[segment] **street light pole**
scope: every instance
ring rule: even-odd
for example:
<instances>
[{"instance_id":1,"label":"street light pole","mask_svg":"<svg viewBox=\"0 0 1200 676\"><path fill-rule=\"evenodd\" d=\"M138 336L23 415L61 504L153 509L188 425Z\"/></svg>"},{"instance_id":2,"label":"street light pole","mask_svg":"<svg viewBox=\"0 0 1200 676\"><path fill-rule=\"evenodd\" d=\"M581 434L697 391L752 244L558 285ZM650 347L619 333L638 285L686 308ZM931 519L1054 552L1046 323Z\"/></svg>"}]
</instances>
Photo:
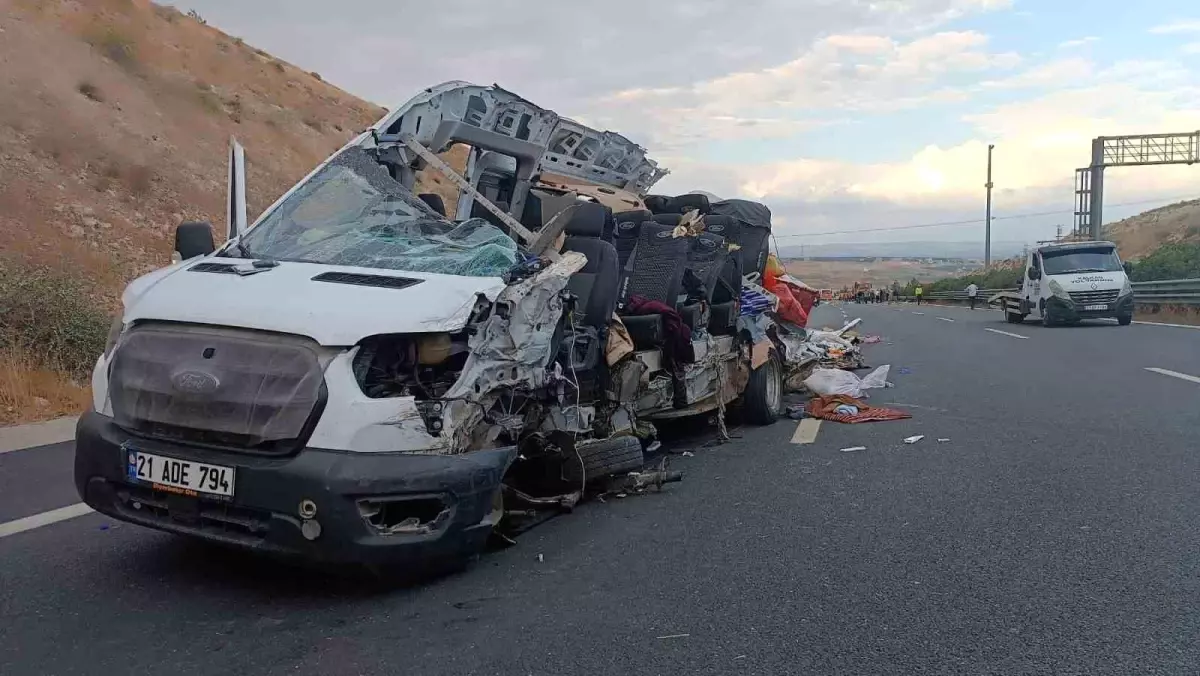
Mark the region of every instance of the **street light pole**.
<instances>
[{"instance_id":1,"label":"street light pole","mask_svg":"<svg viewBox=\"0 0 1200 676\"><path fill-rule=\"evenodd\" d=\"M987 170L986 197L985 234L985 268L989 268L991 263L991 235L992 213L992 190L993 186L992 175L992 157L994 145L989 143L988 148Z\"/></svg>"}]
</instances>

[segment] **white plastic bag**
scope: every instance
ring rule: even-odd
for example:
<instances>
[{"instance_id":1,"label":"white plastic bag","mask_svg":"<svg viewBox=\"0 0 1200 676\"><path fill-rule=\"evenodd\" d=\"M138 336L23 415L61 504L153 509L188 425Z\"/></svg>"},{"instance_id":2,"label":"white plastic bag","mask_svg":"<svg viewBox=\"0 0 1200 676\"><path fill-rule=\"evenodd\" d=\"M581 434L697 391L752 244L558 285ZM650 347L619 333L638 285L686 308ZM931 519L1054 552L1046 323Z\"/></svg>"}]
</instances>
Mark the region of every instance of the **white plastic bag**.
<instances>
[{"instance_id":1,"label":"white plastic bag","mask_svg":"<svg viewBox=\"0 0 1200 676\"><path fill-rule=\"evenodd\" d=\"M857 375L851 372L838 369L830 369L818 368L804 381L804 385L818 396L843 395L859 398L864 396L863 390L886 387L887 377L890 366L884 365L874 370L864 378L860 379Z\"/></svg>"}]
</instances>

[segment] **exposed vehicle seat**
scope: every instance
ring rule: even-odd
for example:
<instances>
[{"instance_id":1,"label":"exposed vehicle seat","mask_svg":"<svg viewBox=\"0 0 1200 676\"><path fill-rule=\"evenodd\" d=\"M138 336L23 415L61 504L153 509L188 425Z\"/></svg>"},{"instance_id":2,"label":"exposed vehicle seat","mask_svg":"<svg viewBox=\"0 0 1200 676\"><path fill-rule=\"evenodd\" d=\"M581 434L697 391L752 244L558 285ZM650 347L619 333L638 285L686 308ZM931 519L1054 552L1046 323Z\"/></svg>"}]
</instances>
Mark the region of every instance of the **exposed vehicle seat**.
<instances>
[{"instance_id":1,"label":"exposed vehicle seat","mask_svg":"<svg viewBox=\"0 0 1200 676\"><path fill-rule=\"evenodd\" d=\"M744 274L757 273L761 275L765 269L771 229L771 214L769 208L760 203L747 200L731 199L712 204L712 214L729 217L737 224L737 233L726 232L725 237L739 246L738 256Z\"/></svg>"},{"instance_id":2,"label":"exposed vehicle seat","mask_svg":"<svg viewBox=\"0 0 1200 676\"><path fill-rule=\"evenodd\" d=\"M717 335L726 335L733 332L733 322L736 318L736 302L740 293L741 279L736 257L730 254L724 237L705 231L691 238L688 257L688 267L705 288L705 300L709 307L709 320L706 325L710 333ZM701 318L697 304L680 310L688 325L695 329Z\"/></svg>"},{"instance_id":3,"label":"exposed vehicle seat","mask_svg":"<svg viewBox=\"0 0 1200 676\"><path fill-rule=\"evenodd\" d=\"M487 209L479 202L476 201L472 203L471 218L481 218L488 221L502 230L507 234L512 235L508 227L497 216ZM508 202L504 201L498 201L493 203L502 211L507 213L510 207Z\"/></svg>"},{"instance_id":4,"label":"exposed vehicle seat","mask_svg":"<svg viewBox=\"0 0 1200 676\"><path fill-rule=\"evenodd\" d=\"M640 224L644 222L653 220L654 214L647 210L630 210L628 211L617 212L613 214L614 226L614 230L609 239L615 238L615 230L620 227L620 223L635 223L640 229Z\"/></svg>"},{"instance_id":5,"label":"exposed vehicle seat","mask_svg":"<svg viewBox=\"0 0 1200 676\"><path fill-rule=\"evenodd\" d=\"M423 193L418 195L418 198L424 202L434 211L438 214L444 217L447 216L447 213L444 202L441 196L433 193Z\"/></svg>"},{"instance_id":6,"label":"exposed vehicle seat","mask_svg":"<svg viewBox=\"0 0 1200 676\"><path fill-rule=\"evenodd\" d=\"M679 224L682 217L680 214L665 213L663 214L655 214L653 217L653 221L658 224L663 225L675 226Z\"/></svg>"},{"instance_id":7,"label":"exposed vehicle seat","mask_svg":"<svg viewBox=\"0 0 1200 676\"><path fill-rule=\"evenodd\" d=\"M636 246L643 222L635 221L620 221L613 234L612 242L617 252L619 268L623 272Z\"/></svg>"},{"instance_id":8,"label":"exposed vehicle seat","mask_svg":"<svg viewBox=\"0 0 1200 676\"><path fill-rule=\"evenodd\" d=\"M560 327L564 332L559 351L559 359L567 369L574 370L579 386L581 399L588 400L596 399L603 390L604 376L607 372L604 354L610 320L616 309L621 278L616 251L611 243L589 236L567 236L562 250L582 253L587 259L585 266L568 279L567 288L576 298L575 310L572 316L574 326Z\"/></svg>"},{"instance_id":9,"label":"exposed vehicle seat","mask_svg":"<svg viewBox=\"0 0 1200 676\"><path fill-rule=\"evenodd\" d=\"M631 296L637 295L651 301L658 301L673 309L678 305L687 258L689 245L688 238L675 238L672 227L645 222L640 229L636 246L622 273L623 278L618 305L619 309L625 309ZM629 316L622 312L622 317L636 346L642 349L661 346L666 335L662 315L650 314Z\"/></svg>"}]
</instances>

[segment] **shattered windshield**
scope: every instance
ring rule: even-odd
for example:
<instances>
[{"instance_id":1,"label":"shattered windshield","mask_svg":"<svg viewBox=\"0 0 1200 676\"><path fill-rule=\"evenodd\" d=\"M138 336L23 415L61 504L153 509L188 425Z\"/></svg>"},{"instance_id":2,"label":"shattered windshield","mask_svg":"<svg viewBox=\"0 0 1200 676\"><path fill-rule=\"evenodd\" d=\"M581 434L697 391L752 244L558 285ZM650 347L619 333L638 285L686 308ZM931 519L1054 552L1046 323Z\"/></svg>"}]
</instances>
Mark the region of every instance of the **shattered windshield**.
<instances>
[{"instance_id":1,"label":"shattered windshield","mask_svg":"<svg viewBox=\"0 0 1200 676\"><path fill-rule=\"evenodd\" d=\"M499 276L517 261L517 244L500 229L480 218L453 224L437 214L394 179L364 148L348 147L301 186L242 238L240 249L248 257L290 261L481 277Z\"/></svg>"},{"instance_id":2,"label":"shattered windshield","mask_svg":"<svg viewBox=\"0 0 1200 676\"><path fill-rule=\"evenodd\" d=\"M1109 247L1092 249L1072 250L1060 252L1042 252L1045 274L1052 275L1088 272L1114 272L1123 270L1115 249Z\"/></svg>"}]
</instances>

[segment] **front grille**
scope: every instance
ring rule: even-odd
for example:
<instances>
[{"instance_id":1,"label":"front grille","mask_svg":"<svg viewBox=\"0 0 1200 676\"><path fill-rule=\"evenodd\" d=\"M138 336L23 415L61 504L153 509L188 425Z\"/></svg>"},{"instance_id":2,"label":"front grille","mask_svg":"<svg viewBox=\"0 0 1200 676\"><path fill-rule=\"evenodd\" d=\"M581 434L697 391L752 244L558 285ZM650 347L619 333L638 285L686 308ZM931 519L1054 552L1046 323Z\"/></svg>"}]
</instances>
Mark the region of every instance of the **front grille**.
<instances>
[{"instance_id":1,"label":"front grille","mask_svg":"<svg viewBox=\"0 0 1200 676\"><path fill-rule=\"evenodd\" d=\"M158 439L268 454L285 454L298 449L310 433L323 400L323 376L314 343L306 338L215 327L162 324L150 324L133 327L119 342L110 372L110 394L116 423L131 432Z\"/></svg>"},{"instance_id":2,"label":"front grille","mask_svg":"<svg viewBox=\"0 0 1200 676\"><path fill-rule=\"evenodd\" d=\"M200 530L219 539L232 540L245 544L257 543L265 537L270 525L270 514L225 503L193 498L179 498L173 511L172 496L141 486L122 486L116 492L118 507L122 512L140 521L161 524L168 529L176 523ZM178 508L186 505L185 509Z\"/></svg>"},{"instance_id":3,"label":"front grille","mask_svg":"<svg viewBox=\"0 0 1200 676\"><path fill-rule=\"evenodd\" d=\"M1119 290L1102 290L1100 291L1075 291L1069 292L1072 301L1079 305L1109 304L1115 302L1119 295Z\"/></svg>"}]
</instances>

